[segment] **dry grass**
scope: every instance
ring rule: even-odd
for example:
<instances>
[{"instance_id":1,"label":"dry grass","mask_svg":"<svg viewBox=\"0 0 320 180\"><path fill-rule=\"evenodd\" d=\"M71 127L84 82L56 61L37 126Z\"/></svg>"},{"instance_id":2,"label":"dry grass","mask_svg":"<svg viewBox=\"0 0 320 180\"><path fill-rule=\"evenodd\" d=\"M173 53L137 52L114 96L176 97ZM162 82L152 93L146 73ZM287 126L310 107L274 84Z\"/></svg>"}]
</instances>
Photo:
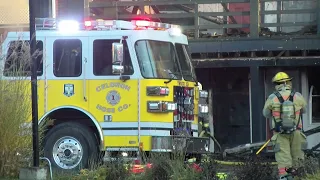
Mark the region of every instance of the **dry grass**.
<instances>
[{"instance_id":1,"label":"dry grass","mask_svg":"<svg viewBox=\"0 0 320 180\"><path fill-rule=\"evenodd\" d=\"M30 66L29 45L25 43L23 43L20 50L18 44L13 45L13 49L17 50L8 57L14 61L19 61L21 66L10 66L11 71L10 76L12 77L7 77L3 76L4 68L0 66L0 139L0 177L18 177L19 167L27 166L29 165L26 160L32 158L32 146L31 125L26 125L25 122L31 118L31 106L30 81L26 75L23 75L22 69L26 67ZM4 54L0 54L0 65L4 62L6 58ZM14 76L21 75L18 77Z\"/></svg>"}]
</instances>

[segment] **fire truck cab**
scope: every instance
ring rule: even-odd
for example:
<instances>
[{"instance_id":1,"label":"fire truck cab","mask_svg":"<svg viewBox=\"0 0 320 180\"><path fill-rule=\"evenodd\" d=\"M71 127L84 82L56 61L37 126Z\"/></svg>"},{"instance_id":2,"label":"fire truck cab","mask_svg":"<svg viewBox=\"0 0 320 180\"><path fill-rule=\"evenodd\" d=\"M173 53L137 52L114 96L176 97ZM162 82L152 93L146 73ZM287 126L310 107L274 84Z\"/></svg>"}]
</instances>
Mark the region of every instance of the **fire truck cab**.
<instances>
[{"instance_id":1,"label":"fire truck cab","mask_svg":"<svg viewBox=\"0 0 320 180\"><path fill-rule=\"evenodd\" d=\"M93 20L80 23L73 21L61 21L54 19L45 18L36 20L37 24L36 33L37 47L42 53L37 57L38 75L38 90L39 124L46 123L48 129L45 134L43 145L45 157L49 158L54 167L64 170L71 170L87 167L91 158L95 158L102 152L108 152L108 157L120 152L125 156L130 152L171 152L175 150L185 150L190 153L203 153L209 151L209 139L204 137L198 137L198 119L200 115L208 113L207 99L209 94L205 91L198 89L196 76L191 61L191 56L189 51L187 37L181 33L179 26L142 20L127 21L115 20ZM3 43L2 50L5 57L9 57L12 52L19 51L16 47L16 43L29 43L29 32L9 32ZM3 68L2 74L3 80L15 78L4 72L11 71L6 69L9 58L4 58L0 64Z\"/></svg>"}]
</instances>

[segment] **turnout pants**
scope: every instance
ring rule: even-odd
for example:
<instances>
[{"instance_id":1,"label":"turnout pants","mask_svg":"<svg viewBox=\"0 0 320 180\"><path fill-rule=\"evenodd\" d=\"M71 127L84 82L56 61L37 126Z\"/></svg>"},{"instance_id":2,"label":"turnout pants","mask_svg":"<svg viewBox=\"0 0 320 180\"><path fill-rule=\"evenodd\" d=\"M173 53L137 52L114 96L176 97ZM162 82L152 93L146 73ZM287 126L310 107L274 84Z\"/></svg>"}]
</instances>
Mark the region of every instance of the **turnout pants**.
<instances>
[{"instance_id":1,"label":"turnout pants","mask_svg":"<svg viewBox=\"0 0 320 180\"><path fill-rule=\"evenodd\" d=\"M275 153L275 158L278 164L278 167L279 177L287 175L286 169L291 168L296 168L300 167L300 164L301 160L304 160L304 154L303 149L304 151L307 147L307 141L306 137L300 130L296 130L290 134L282 134L274 132L274 136L270 139L273 144L273 149Z\"/></svg>"}]
</instances>

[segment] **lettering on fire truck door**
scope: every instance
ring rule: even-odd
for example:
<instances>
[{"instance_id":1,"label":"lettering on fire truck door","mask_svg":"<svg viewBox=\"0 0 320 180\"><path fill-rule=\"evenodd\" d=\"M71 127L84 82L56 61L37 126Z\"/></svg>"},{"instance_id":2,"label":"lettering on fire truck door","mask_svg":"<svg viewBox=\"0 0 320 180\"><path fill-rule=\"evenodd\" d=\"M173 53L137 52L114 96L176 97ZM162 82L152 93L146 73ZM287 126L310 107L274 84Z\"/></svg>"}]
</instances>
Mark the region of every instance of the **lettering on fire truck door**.
<instances>
[{"instance_id":1,"label":"lettering on fire truck door","mask_svg":"<svg viewBox=\"0 0 320 180\"><path fill-rule=\"evenodd\" d=\"M112 69L112 43L116 42L119 43L121 36L117 39L101 39L93 38L89 40L90 42L89 49L92 60L88 60L92 69L92 74L88 74L89 84L89 103L90 111L100 123L105 136L119 136L123 135L130 136L137 136L137 132L132 130L133 126L128 126L133 123L126 123L129 122L137 122L138 116L138 104L137 77L130 54L129 49L127 44L127 40L123 40L122 42L124 46L123 53L124 51L123 61L124 71L123 76L129 76L131 79L124 81L119 79L121 75L113 74Z\"/></svg>"}]
</instances>

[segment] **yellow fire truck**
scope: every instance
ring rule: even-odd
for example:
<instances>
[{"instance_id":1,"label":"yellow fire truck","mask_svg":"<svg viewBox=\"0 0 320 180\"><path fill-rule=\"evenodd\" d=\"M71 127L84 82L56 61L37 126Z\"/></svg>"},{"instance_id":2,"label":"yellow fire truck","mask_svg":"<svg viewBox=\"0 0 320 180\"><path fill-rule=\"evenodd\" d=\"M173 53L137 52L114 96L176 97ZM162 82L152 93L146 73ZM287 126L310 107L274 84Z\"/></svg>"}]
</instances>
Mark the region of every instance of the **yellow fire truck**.
<instances>
[{"instance_id":1,"label":"yellow fire truck","mask_svg":"<svg viewBox=\"0 0 320 180\"><path fill-rule=\"evenodd\" d=\"M209 139L198 137L198 116L208 113L208 106L205 102L208 97L207 91L199 90L189 51L187 37L181 33L179 26L143 20L124 21L118 20L92 20L80 23L69 20L44 19L37 19L37 29L36 33L37 47L43 53L37 57L38 71L38 88L39 124L49 124L43 144L44 154L57 169L70 170L86 167L91 158L95 158L99 154L104 153L109 157L114 156L115 152L126 155L130 152L171 152L178 149L185 150L190 153L199 153L208 152L209 144ZM17 48L13 50L13 43L29 43L29 32L9 32L3 43L2 50L8 58ZM8 59L0 63L3 68L2 76L4 80L13 78L4 65Z\"/></svg>"}]
</instances>

